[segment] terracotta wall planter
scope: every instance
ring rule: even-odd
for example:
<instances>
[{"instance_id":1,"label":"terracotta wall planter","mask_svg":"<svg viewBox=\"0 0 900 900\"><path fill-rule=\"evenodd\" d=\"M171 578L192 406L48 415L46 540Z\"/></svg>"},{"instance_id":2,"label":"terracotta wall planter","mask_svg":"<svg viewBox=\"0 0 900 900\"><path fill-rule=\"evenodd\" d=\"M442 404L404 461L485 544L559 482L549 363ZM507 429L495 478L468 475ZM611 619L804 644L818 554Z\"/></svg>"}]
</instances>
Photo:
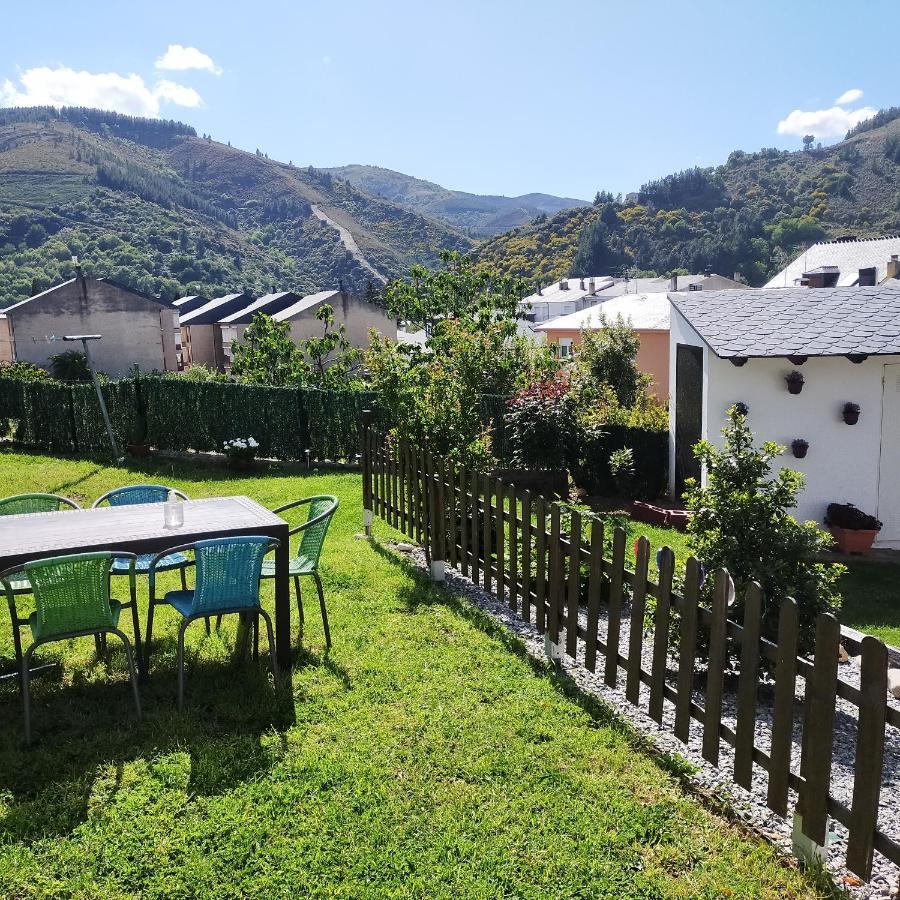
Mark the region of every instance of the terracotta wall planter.
<instances>
[{"instance_id":1,"label":"terracotta wall planter","mask_svg":"<svg viewBox=\"0 0 900 900\"><path fill-rule=\"evenodd\" d=\"M871 551L875 539L879 530L851 530L832 525L828 527L837 544L840 552L858 555L868 555Z\"/></svg>"}]
</instances>

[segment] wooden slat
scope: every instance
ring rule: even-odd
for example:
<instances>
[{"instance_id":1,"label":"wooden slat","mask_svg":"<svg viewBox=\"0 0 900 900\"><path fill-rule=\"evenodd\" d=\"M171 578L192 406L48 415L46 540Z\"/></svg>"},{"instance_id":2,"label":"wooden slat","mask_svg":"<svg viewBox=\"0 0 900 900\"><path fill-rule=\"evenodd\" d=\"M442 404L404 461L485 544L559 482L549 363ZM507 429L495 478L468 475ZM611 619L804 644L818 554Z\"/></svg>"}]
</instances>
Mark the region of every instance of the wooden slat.
<instances>
[{"instance_id":1,"label":"wooden slat","mask_svg":"<svg viewBox=\"0 0 900 900\"><path fill-rule=\"evenodd\" d=\"M518 611L519 551L519 507L518 493L514 485L510 485L507 492L509 497L508 548L508 577L507 581L509 596L509 606L512 611Z\"/></svg>"},{"instance_id":2,"label":"wooden slat","mask_svg":"<svg viewBox=\"0 0 900 900\"><path fill-rule=\"evenodd\" d=\"M668 656L668 650L671 594L675 563L674 552L666 546L661 549L659 561L658 589L656 599L656 609L654 615L654 634L649 704L649 716L659 723L662 723L665 679Z\"/></svg>"},{"instance_id":3,"label":"wooden slat","mask_svg":"<svg viewBox=\"0 0 900 900\"><path fill-rule=\"evenodd\" d=\"M395 516L394 512L395 500L394 487L395 489L394 468L394 455L392 445L386 442L385 447L386 498L387 503L386 518L387 522L391 527L395 527Z\"/></svg>"},{"instance_id":4,"label":"wooden slat","mask_svg":"<svg viewBox=\"0 0 900 900\"><path fill-rule=\"evenodd\" d=\"M463 576L468 576L469 570L469 536L470 514L470 499L469 495L470 483L468 474L464 469L460 469L458 476L458 493L460 508L460 570Z\"/></svg>"},{"instance_id":5,"label":"wooden slat","mask_svg":"<svg viewBox=\"0 0 900 900\"><path fill-rule=\"evenodd\" d=\"M854 786L846 861L846 867L867 881L871 877L874 847L874 833L877 825L884 758L888 657L886 646L873 636L865 636L861 643L861 693L854 774Z\"/></svg>"},{"instance_id":6,"label":"wooden slat","mask_svg":"<svg viewBox=\"0 0 900 900\"><path fill-rule=\"evenodd\" d=\"M502 602L504 598L505 582L505 489L501 479L496 478L494 488L496 499L495 503L496 567L496 581L495 590L497 599Z\"/></svg>"},{"instance_id":7,"label":"wooden slat","mask_svg":"<svg viewBox=\"0 0 900 900\"><path fill-rule=\"evenodd\" d=\"M797 653L799 629L797 603L789 597L782 603L779 614L772 725L772 732L768 778L767 801L768 807L785 819L788 813L788 795L791 772L791 757L797 665Z\"/></svg>"},{"instance_id":8,"label":"wooden slat","mask_svg":"<svg viewBox=\"0 0 900 900\"><path fill-rule=\"evenodd\" d=\"M532 511L531 493L525 489L522 493L522 509L521 568L522 597L521 608L521 616L524 621L529 622L531 614L530 605L530 596L532 587L531 578L532 552L532 525L531 521Z\"/></svg>"},{"instance_id":9,"label":"wooden slat","mask_svg":"<svg viewBox=\"0 0 900 900\"><path fill-rule=\"evenodd\" d=\"M472 556L470 578L477 586L480 578L480 514L479 493L482 482L482 476L476 472L472 472L470 477L471 513L471 531L470 536Z\"/></svg>"},{"instance_id":10,"label":"wooden slat","mask_svg":"<svg viewBox=\"0 0 900 900\"><path fill-rule=\"evenodd\" d=\"M745 596L745 602L739 683L738 689L734 770L734 781L746 789L751 789L756 719L759 670L759 645L763 599L762 590L759 584L754 582L748 586Z\"/></svg>"},{"instance_id":11,"label":"wooden slat","mask_svg":"<svg viewBox=\"0 0 900 900\"><path fill-rule=\"evenodd\" d=\"M840 632L838 621L831 614L822 614L817 617L813 673L807 678L804 702L805 716L801 762L801 776L804 780L800 795L798 808L802 817L802 832L817 845L824 846L827 832L828 799L832 762L834 717Z\"/></svg>"},{"instance_id":12,"label":"wooden slat","mask_svg":"<svg viewBox=\"0 0 900 900\"><path fill-rule=\"evenodd\" d=\"M598 633L599 611L602 594L608 593L608 585L604 586L603 582L609 580L603 573L603 551L604 529L603 522L595 518L591 524L590 558L588 584L588 597L584 665L589 671L594 672L596 668L596 656Z\"/></svg>"},{"instance_id":13,"label":"wooden slat","mask_svg":"<svg viewBox=\"0 0 900 900\"><path fill-rule=\"evenodd\" d=\"M483 477L483 489L484 495L482 515L482 527L483 587L490 594L492 587L491 569L493 508L491 500L492 490L492 481L487 475Z\"/></svg>"},{"instance_id":14,"label":"wooden slat","mask_svg":"<svg viewBox=\"0 0 900 900\"><path fill-rule=\"evenodd\" d=\"M674 735L685 744L689 739L697 636L700 581L700 566L695 557L688 557L685 568L684 591L684 601L681 608L679 650L679 661L677 681L677 695L675 707Z\"/></svg>"},{"instance_id":15,"label":"wooden slat","mask_svg":"<svg viewBox=\"0 0 900 900\"><path fill-rule=\"evenodd\" d=\"M546 629L545 613L547 590L546 515L546 501L542 496L538 496L535 501L536 531L535 596L535 617L536 627L539 633L543 634Z\"/></svg>"},{"instance_id":16,"label":"wooden slat","mask_svg":"<svg viewBox=\"0 0 900 900\"><path fill-rule=\"evenodd\" d=\"M548 606L547 612L548 620L547 626L552 644L559 644L560 608L561 604L562 584L562 550L560 540L560 508L558 503L552 502L550 510L551 525L549 549Z\"/></svg>"},{"instance_id":17,"label":"wooden slat","mask_svg":"<svg viewBox=\"0 0 900 900\"><path fill-rule=\"evenodd\" d=\"M399 479L399 528L405 535L407 532L407 519L406 496L407 483L408 479L406 461L407 463L406 441L400 440L398 447Z\"/></svg>"},{"instance_id":18,"label":"wooden slat","mask_svg":"<svg viewBox=\"0 0 900 900\"><path fill-rule=\"evenodd\" d=\"M423 518L423 530L426 561L429 566L434 558L435 523L433 518L434 508L434 482L430 462L430 454L423 451L421 455L422 470Z\"/></svg>"},{"instance_id":19,"label":"wooden slat","mask_svg":"<svg viewBox=\"0 0 900 900\"><path fill-rule=\"evenodd\" d=\"M452 465L444 460L441 471L444 484L444 490L446 506L447 535L446 533L447 559L449 564L455 567L458 566L457 546L458 542L458 505L456 489L456 480Z\"/></svg>"},{"instance_id":20,"label":"wooden slat","mask_svg":"<svg viewBox=\"0 0 900 900\"><path fill-rule=\"evenodd\" d=\"M727 611L734 593L733 582L725 569L718 569L715 575L712 609L707 677L704 727L702 749L703 758L718 767L720 747L720 735L719 731L722 714L722 703L724 687L724 673L727 655L727 642L726 631Z\"/></svg>"},{"instance_id":21,"label":"wooden slat","mask_svg":"<svg viewBox=\"0 0 900 900\"><path fill-rule=\"evenodd\" d=\"M410 452L411 474L411 500L412 522L411 535L417 543L422 544L421 515L421 490L419 456L419 450L418 446L412 446Z\"/></svg>"},{"instance_id":22,"label":"wooden slat","mask_svg":"<svg viewBox=\"0 0 900 900\"><path fill-rule=\"evenodd\" d=\"M569 571L568 576L568 604L566 627L566 653L573 658L577 658L578 618L580 603L580 572L582 523L580 513L576 510L571 511Z\"/></svg>"},{"instance_id":23,"label":"wooden slat","mask_svg":"<svg viewBox=\"0 0 900 900\"><path fill-rule=\"evenodd\" d=\"M650 545L646 536L642 536L638 539L631 611L628 660L626 680L626 698L635 706L639 705L641 658L643 642L644 618L647 590L647 574L649 561Z\"/></svg>"},{"instance_id":24,"label":"wooden slat","mask_svg":"<svg viewBox=\"0 0 900 900\"><path fill-rule=\"evenodd\" d=\"M618 663L625 564L627 534L623 528L616 528L613 534L612 557L610 581L606 656L604 678L607 685L616 687L618 678Z\"/></svg>"},{"instance_id":25,"label":"wooden slat","mask_svg":"<svg viewBox=\"0 0 900 900\"><path fill-rule=\"evenodd\" d=\"M442 457L437 460L432 456L432 471L435 485L434 498L436 505L434 516L437 530L436 539L436 545L439 555L434 558L447 561L447 511L446 492L444 474L444 461Z\"/></svg>"}]
</instances>

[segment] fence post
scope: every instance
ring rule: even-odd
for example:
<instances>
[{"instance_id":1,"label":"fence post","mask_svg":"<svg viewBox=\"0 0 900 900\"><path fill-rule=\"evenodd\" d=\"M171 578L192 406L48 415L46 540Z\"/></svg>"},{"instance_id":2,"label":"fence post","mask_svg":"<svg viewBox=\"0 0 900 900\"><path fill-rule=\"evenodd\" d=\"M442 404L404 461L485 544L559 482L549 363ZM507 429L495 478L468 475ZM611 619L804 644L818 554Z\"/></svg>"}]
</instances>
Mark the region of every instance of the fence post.
<instances>
[{"instance_id":1,"label":"fence post","mask_svg":"<svg viewBox=\"0 0 900 900\"><path fill-rule=\"evenodd\" d=\"M373 415L371 409L363 409L362 414L362 453L363 475L363 524L366 537L372 537L373 510L372 497L372 470L371 447L371 428L373 420Z\"/></svg>"},{"instance_id":2,"label":"fence post","mask_svg":"<svg viewBox=\"0 0 900 900\"><path fill-rule=\"evenodd\" d=\"M435 463L434 457L430 453L426 453L429 507L430 513L430 545L431 549L430 564L431 579L436 582L443 582L445 578L445 548L446 544L444 536L444 509L440 499L443 492L439 487L438 482L440 468Z\"/></svg>"}]
</instances>

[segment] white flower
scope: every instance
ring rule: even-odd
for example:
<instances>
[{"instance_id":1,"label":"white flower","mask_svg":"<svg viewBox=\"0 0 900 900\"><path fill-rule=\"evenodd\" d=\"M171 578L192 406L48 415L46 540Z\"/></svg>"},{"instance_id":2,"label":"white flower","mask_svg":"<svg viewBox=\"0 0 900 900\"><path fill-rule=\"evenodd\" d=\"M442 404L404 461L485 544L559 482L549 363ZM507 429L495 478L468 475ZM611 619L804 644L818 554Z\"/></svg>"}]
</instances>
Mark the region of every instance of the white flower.
<instances>
[{"instance_id":1,"label":"white flower","mask_svg":"<svg viewBox=\"0 0 900 900\"><path fill-rule=\"evenodd\" d=\"M259 446L258 442L251 436L247 441L248 447L255 449Z\"/></svg>"}]
</instances>

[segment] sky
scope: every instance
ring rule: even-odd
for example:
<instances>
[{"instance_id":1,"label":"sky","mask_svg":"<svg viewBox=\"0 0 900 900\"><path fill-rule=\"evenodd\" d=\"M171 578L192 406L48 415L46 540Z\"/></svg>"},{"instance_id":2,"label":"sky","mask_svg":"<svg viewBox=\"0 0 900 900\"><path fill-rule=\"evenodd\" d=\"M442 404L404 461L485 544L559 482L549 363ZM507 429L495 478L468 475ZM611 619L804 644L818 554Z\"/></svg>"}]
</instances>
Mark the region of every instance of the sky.
<instances>
[{"instance_id":1,"label":"sky","mask_svg":"<svg viewBox=\"0 0 900 900\"><path fill-rule=\"evenodd\" d=\"M0 105L87 105L186 121L216 139L284 161L321 167L357 163L379 165L472 193L516 195L536 191L590 200L598 189L629 192L648 180L691 166L719 165L733 149L800 148L803 133L829 144L878 108L900 104L900 71L896 66L896 0L867 0L852 4L830 0L714 0L605 2L601 0L457 0L449 2L257 0L250 2L191 0L85 0L75 8L69 0L4 4Z\"/></svg>"}]
</instances>

